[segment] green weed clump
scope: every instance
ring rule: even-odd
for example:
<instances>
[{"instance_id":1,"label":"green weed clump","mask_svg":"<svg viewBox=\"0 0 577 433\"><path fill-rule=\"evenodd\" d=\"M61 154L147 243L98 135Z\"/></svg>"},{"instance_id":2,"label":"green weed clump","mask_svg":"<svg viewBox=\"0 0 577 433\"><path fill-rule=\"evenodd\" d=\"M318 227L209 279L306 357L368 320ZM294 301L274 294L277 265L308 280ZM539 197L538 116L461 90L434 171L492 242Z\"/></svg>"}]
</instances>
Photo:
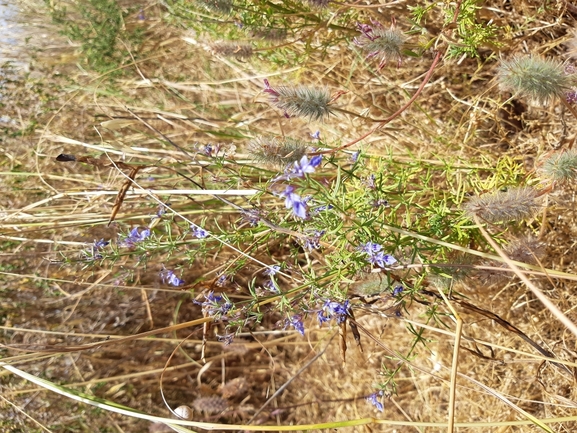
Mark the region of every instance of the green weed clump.
<instances>
[{"instance_id":1,"label":"green weed clump","mask_svg":"<svg viewBox=\"0 0 577 433\"><path fill-rule=\"evenodd\" d=\"M137 47L142 39L142 29L136 26L127 31L126 19L136 13L139 7L131 4L128 8L123 8L117 0L91 0L79 2L75 7L66 7L49 0L45 0L54 22L60 25L62 34L74 41L80 43L82 54L89 68L99 72L106 72L119 67L124 60L126 55L121 54L126 48L122 46L121 41L132 47L133 53L137 54Z\"/></svg>"},{"instance_id":2,"label":"green weed clump","mask_svg":"<svg viewBox=\"0 0 577 433\"><path fill-rule=\"evenodd\" d=\"M534 172L515 150L503 156L492 149L499 109L485 94L495 69L503 89L552 105L573 83L558 61L515 56L497 66L493 51L501 28L480 18L485 10L474 0L415 6L399 13L395 5L345 5L330 1L169 1L158 4L158 52L150 60L119 49L118 40L126 42L125 19L137 11L108 0L86 0L73 9L78 22L63 20L71 11L52 9L67 35L80 42L92 69L104 72L122 66L126 75L109 88L89 87L97 115L106 118L87 139L42 132L53 148L34 150L36 155L48 155L46 173L26 173L27 183L39 176L50 189L14 211L3 210L3 237L51 246L37 254L57 271L41 289L58 295L55 311L67 333L55 343L20 341L10 348L31 351L41 363L52 350L55 363L77 374L86 363L90 374L104 365L83 393L9 364L22 359L7 352L1 367L37 385L106 410L165 424L173 428L250 430L253 425L322 429L395 422L414 428L444 422L454 432L456 420L488 419L491 428L513 417L551 432L541 417L565 414L557 402L542 411L522 404L561 393L560 389L538 391L570 373L574 359L551 352L549 324L559 318L567 327L565 347L573 347L575 331L562 311L545 302L533 280L575 281L575 276L556 269L545 253L555 242L546 240L548 212L555 212L548 195L569 187L576 174L572 149L548 156ZM533 328L544 327L535 338L528 327L517 323L519 303L528 307ZM501 375L540 382L519 392L513 380L500 380ZM130 364L141 368L139 382L131 382ZM374 18L385 9L391 25L387 27ZM500 405L494 419L484 412L496 400ZM558 213L554 230L563 230L563 215ZM15 270L5 265L0 270L12 278ZM197 46L202 39L214 56ZM146 411L134 407L146 400ZM529 140L527 130L517 141ZM533 187L549 180L548 188ZM483 392L470 391L481 383ZM510 135L501 142L515 143Z\"/></svg>"}]
</instances>

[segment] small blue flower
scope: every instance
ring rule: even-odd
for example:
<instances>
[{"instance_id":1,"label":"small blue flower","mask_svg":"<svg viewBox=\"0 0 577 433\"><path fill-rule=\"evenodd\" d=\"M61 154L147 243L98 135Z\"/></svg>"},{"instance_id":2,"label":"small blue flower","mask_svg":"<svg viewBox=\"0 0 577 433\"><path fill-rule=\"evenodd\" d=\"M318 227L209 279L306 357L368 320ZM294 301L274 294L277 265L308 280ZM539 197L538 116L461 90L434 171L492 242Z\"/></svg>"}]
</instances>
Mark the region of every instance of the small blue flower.
<instances>
[{"instance_id":1,"label":"small blue flower","mask_svg":"<svg viewBox=\"0 0 577 433\"><path fill-rule=\"evenodd\" d=\"M383 404L379 401L379 397L383 397L383 392L382 390L372 394L367 397L366 398L367 401L377 408L378 411L383 412L384 408Z\"/></svg>"},{"instance_id":2,"label":"small blue flower","mask_svg":"<svg viewBox=\"0 0 577 433\"><path fill-rule=\"evenodd\" d=\"M346 300L343 304L333 301L328 300L318 312L318 317L320 324L327 322L334 318L337 322L337 324L342 324L346 319L348 314L349 306L349 300Z\"/></svg>"},{"instance_id":3,"label":"small blue flower","mask_svg":"<svg viewBox=\"0 0 577 433\"><path fill-rule=\"evenodd\" d=\"M102 239L98 241L94 241L93 247L95 250L99 250L109 245L109 243L108 241L104 241L104 239Z\"/></svg>"},{"instance_id":4,"label":"small blue flower","mask_svg":"<svg viewBox=\"0 0 577 433\"><path fill-rule=\"evenodd\" d=\"M278 265L270 265L263 273L263 275L269 276L273 276L277 274L280 270L282 268Z\"/></svg>"},{"instance_id":5,"label":"small blue flower","mask_svg":"<svg viewBox=\"0 0 577 433\"><path fill-rule=\"evenodd\" d=\"M231 310L233 306L223 295L215 295L213 291L211 291L207 294L204 294L205 300L204 302L193 300L194 303L201 306L203 313L207 316L212 317L219 316L223 316Z\"/></svg>"},{"instance_id":6,"label":"small blue flower","mask_svg":"<svg viewBox=\"0 0 577 433\"><path fill-rule=\"evenodd\" d=\"M143 230L139 232L138 227L134 227L129 233L125 239L121 242L121 246L130 247L134 247L138 243L143 241L149 237L151 232L148 228Z\"/></svg>"},{"instance_id":7,"label":"small blue flower","mask_svg":"<svg viewBox=\"0 0 577 433\"><path fill-rule=\"evenodd\" d=\"M285 205L287 209L292 208L294 214L299 218L306 219L307 215L306 203L298 194L294 193L295 187L290 185L286 187L285 191L280 194L283 197L285 197Z\"/></svg>"},{"instance_id":8,"label":"small blue flower","mask_svg":"<svg viewBox=\"0 0 577 433\"><path fill-rule=\"evenodd\" d=\"M361 153L360 151L356 151L358 152L354 152L351 156L351 161L352 163L356 163L357 162L359 157Z\"/></svg>"},{"instance_id":9,"label":"small blue flower","mask_svg":"<svg viewBox=\"0 0 577 433\"><path fill-rule=\"evenodd\" d=\"M271 279L264 283L264 288L275 294L279 294L280 292L278 286L272 278Z\"/></svg>"},{"instance_id":10,"label":"small blue flower","mask_svg":"<svg viewBox=\"0 0 577 433\"><path fill-rule=\"evenodd\" d=\"M310 173L314 173L316 167L319 166L322 161L322 156L320 155L313 156L309 162L307 155L303 155L300 161L295 162L292 170L289 174L290 177L304 177L305 174Z\"/></svg>"},{"instance_id":11,"label":"small blue flower","mask_svg":"<svg viewBox=\"0 0 577 433\"><path fill-rule=\"evenodd\" d=\"M190 227L193 232L193 234L196 238L201 239L203 239L209 236L209 232L200 227L193 224Z\"/></svg>"},{"instance_id":12,"label":"small blue flower","mask_svg":"<svg viewBox=\"0 0 577 433\"><path fill-rule=\"evenodd\" d=\"M368 243L359 245L358 249L363 252L364 252L369 255L373 255L377 253L382 250L383 247L380 244L371 242L366 242Z\"/></svg>"},{"instance_id":13,"label":"small blue flower","mask_svg":"<svg viewBox=\"0 0 577 433\"><path fill-rule=\"evenodd\" d=\"M388 254L386 254L381 251L379 251L379 252L373 255L369 255L368 260L371 264L376 265L382 268L395 264L397 261L394 257Z\"/></svg>"},{"instance_id":14,"label":"small blue flower","mask_svg":"<svg viewBox=\"0 0 577 433\"><path fill-rule=\"evenodd\" d=\"M315 230L312 234L308 234L303 243L303 247L308 250L311 251L316 249L320 249L320 238L325 234L325 230Z\"/></svg>"},{"instance_id":15,"label":"small blue flower","mask_svg":"<svg viewBox=\"0 0 577 433\"><path fill-rule=\"evenodd\" d=\"M301 315L293 315L293 316L286 320L284 329L285 329L289 326L292 326L302 336L304 336L305 330Z\"/></svg>"},{"instance_id":16,"label":"small blue flower","mask_svg":"<svg viewBox=\"0 0 577 433\"><path fill-rule=\"evenodd\" d=\"M404 291L404 287L401 285L394 287L392 294L393 294L393 296L398 296Z\"/></svg>"},{"instance_id":17,"label":"small blue flower","mask_svg":"<svg viewBox=\"0 0 577 433\"><path fill-rule=\"evenodd\" d=\"M320 131L318 130L314 133L310 134L313 139L316 140L320 140Z\"/></svg>"},{"instance_id":18,"label":"small blue flower","mask_svg":"<svg viewBox=\"0 0 577 433\"><path fill-rule=\"evenodd\" d=\"M163 269L160 273L160 277L161 277L163 283L177 287L184 285L185 283L182 279L178 278L172 270Z\"/></svg>"},{"instance_id":19,"label":"small blue flower","mask_svg":"<svg viewBox=\"0 0 577 433\"><path fill-rule=\"evenodd\" d=\"M359 250L367 254L367 261L372 264L384 268L393 265L398 261L394 257L381 251L383 247L379 243L368 242L365 244L363 244L358 247Z\"/></svg>"},{"instance_id":20,"label":"small blue flower","mask_svg":"<svg viewBox=\"0 0 577 433\"><path fill-rule=\"evenodd\" d=\"M226 283L228 279L228 276L225 274L221 274L217 279L215 283L215 285L219 287L223 287Z\"/></svg>"},{"instance_id":21,"label":"small blue flower","mask_svg":"<svg viewBox=\"0 0 577 433\"><path fill-rule=\"evenodd\" d=\"M166 212L167 207L171 206L171 203L165 203L160 205L156 215L157 218L161 218Z\"/></svg>"}]
</instances>

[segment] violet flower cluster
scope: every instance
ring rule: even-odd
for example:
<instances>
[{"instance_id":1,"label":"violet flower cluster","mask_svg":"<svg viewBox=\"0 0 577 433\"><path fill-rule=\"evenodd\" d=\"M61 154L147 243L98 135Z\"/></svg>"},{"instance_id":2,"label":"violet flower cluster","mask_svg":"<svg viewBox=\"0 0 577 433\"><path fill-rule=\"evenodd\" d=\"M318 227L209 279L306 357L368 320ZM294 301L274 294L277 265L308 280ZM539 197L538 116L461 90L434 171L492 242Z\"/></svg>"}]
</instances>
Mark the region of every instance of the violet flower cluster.
<instances>
[{"instance_id":1,"label":"violet flower cluster","mask_svg":"<svg viewBox=\"0 0 577 433\"><path fill-rule=\"evenodd\" d=\"M321 325L326 322L328 322L333 319L335 319L338 325L344 323L348 315L349 309L349 300L344 301L342 304L335 301L327 300L323 305L321 309L317 312L317 316Z\"/></svg>"},{"instance_id":2,"label":"violet flower cluster","mask_svg":"<svg viewBox=\"0 0 577 433\"><path fill-rule=\"evenodd\" d=\"M383 396L383 392L382 390L372 394L365 398L371 404L376 407L378 411L383 412L384 408L383 404L380 400L379 398Z\"/></svg>"},{"instance_id":3,"label":"violet flower cluster","mask_svg":"<svg viewBox=\"0 0 577 433\"><path fill-rule=\"evenodd\" d=\"M151 233L150 229L147 228L139 231L138 227L134 227L129 233L126 238L121 241L120 245L124 247L132 248L149 237Z\"/></svg>"},{"instance_id":4,"label":"violet flower cluster","mask_svg":"<svg viewBox=\"0 0 577 433\"><path fill-rule=\"evenodd\" d=\"M377 243L369 242L363 244L358 247L359 250L367 255L367 261L373 265L383 268L390 266L396 263L397 261L392 255L386 254L382 251L383 246Z\"/></svg>"},{"instance_id":5,"label":"violet flower cluster","mask_svg":"<svg viewBox=\"0 0 577 433\"><path fill-rule=\"evenodd\" d=\"M181 286L185 284L184 280L178 278L174 272L174 271L166 269L163 266L163 270L160 272L160 276L163 283L166 284L177 287Z\"/></svg>"},{"instance_id":6,"label":"violet flower cluster","mask_svg":"<svg viewBox=\"0 0 577 433\"><path fill-rule=\"evenodd\" d=\"M290 326L291 326L302 336L304 336L305 330L303 322L303 318L301 314L296 314L285 320L285 324L284 329L285 329Z\"/></svg>"},{"instance_id":7,"label":"violet flower cluster","mask_svg":"<svg viewBox=\"0 0 577 433\"><path fill-rule=\"evenodd\" d=\"M322 155L317 155L310 159L310 161L306 155L302 157L300 161L295 162L293 166L288 168L284 175L282 175L274 179L274 181L283 180L289 180L293 178L305 177L305 174L313 173L320 164L322 160ZM307 209L306 202L308 201L305 197L304 199L298 194L294 192L296 188L292 185L287 185L284 191L278 195L285 198L285 207L288 209L292 209L294 215L302 219L307 219Z\"/></svg>"},{"instance_id":8,"label":"violet flower cluster","mask_svg":"<svg viewBox=\"0 0 577 433\"><path fill-rule=\"evenodd\" d=\"M201 306L203 314L209 317L221 317L226 315L232 308L233 304L229 301L222 295L218 295L211 291L207 294L204 294L205 301L199 301L193 300L194 303Z\"/></svg>"},{"instance_id":9,"label":"violet flower cluster","mask_svg":"<svg viewBox=\"0 0 577 433\"><path fill-rule=\"evenodd\" d=\"M103 258L102 254L99 252L110 243L108 241L104 241L104 239L102 239L98 241L95 240L93 244L91 246L90 250L86 251L83 252L86 259L89 260L99 260Z\"/></svg>"},{"instance_id":10,"label":"violet flower cluster","mask_svg":"<svg viewBox=\"0 0 577 433\"><path fill-rule=\"evenodd\" d=\"M194 224L193 223L190 227L194 236L199 239L203 239L209 236L209 232L202 228Z\"/></svg>"}]
</instances>

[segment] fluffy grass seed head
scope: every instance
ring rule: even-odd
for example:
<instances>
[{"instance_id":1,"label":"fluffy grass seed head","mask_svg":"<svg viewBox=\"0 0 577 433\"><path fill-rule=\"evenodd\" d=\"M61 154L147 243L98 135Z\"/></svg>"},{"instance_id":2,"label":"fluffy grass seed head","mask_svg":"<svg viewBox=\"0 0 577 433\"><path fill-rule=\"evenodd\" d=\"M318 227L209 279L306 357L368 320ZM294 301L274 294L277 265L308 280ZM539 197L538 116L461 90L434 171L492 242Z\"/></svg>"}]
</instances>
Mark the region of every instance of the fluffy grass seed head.
<instances>
[{"instance_id":1,"label":"fluffy grass seed head","mask_svg":"<svg viewBox=\"0 0 577 433\"><path fill-rule=\"evenodd\" d=\"M361 33L361 35L353 39L354 44L360 47L363 51L367 53L367 59L375 57L380 59L378 70L382 69L391 58L396 58L399 64L402 59L401 54L404 44L407 39L403 32L398 29L393 25L388 29L384 27L378 22L373 20L372 25L366 24L357 24L357 28Z\"/></svg>"},{"instance_id":2,"label":"fluffy grass seed head","mask_svg":"<svg viewBox=\"0 0 577 433\"><path fill-rule=\"evenodd\" d=\"M506 191L501 191L494 193L471 198L464 208L466 214L471 220L475 216L490 223L495 223L511 221L519 221L531 217L537 213L540 207L537 199L538 191L531 187L520 187L516 188L511 188Z\"/></svg>"},{"instance_id":3,"label":"fluffy grass seed head","mask_svg":"<svg viewBox=\"0 0 577 433\"><path fill-rule=\"evenodd\" d=\"M505 254L511 259L515 261L531 264L536 264L543 258L545 250L545 244L537 238L530 236L515 239L508 244L504 249Z\"/></svg>"},{"instance_id":4,"label":"fluffy grass seed head","mask_svg":"<svg viewBox=\"0 0 577 433\"><path fill-rule=\"evenodd\" d=\"M535 237L529 236L513 240L503 248L506 255L512 260L529 264L536 265L543 258L545 251L545 244ZM499 283L501 284L512 278L514 274L503 271L509 267L503 261L489 261L482 264L495 269L477 269L474 275L483 287Z\"/></svg>"},{"instance_id":5,"label":"fluffy grass seed head","mask_svg":"<svg viewBox=\"0 0 577 433\"><path fill-rule=\"evenodd\" d=\"M308 118L311 120L320 120L334 113L329 104L333 101L329 89L325 87L319 88L308 86L282 86L274 87L270 86L268 80L264 80L265 84L265 88L264 92L269 94L271 103L284 111L286 117L298 116Z\"/></svg>"},{"instance_id":6,"label":"fluffy grass seed head","mask_svg":"<svg viewBox=\"0 0 577 433\"><path fill-rule=\"evenodd\" d=\"M555 182L565 183L577 179L577 151L572 149L573 150L564 151L556 153L548 157L542 164L540 170L543 174L545 176Z\"/></svg>"},{"instance_id":7,"label":"fluffy grass seed head","mask_svg":"<svg viewBox=\"0 0 577 433\"><path fill-rule=\"evenodd\" d=\"M269 136L261 136L255 138L249 142L248 148L255 160L282 169L289 165L301 160L308 150L308 144L302 141L286 137L280 138Z\"/></svg>"},{"instance_id":8,"label":"fluffy grass seed head","mask_svg":"<svg viewBox=\"0 0 577 433\"><path fill-rule=\"evenodd\" d=\"M254 52L253 48L250 44L241 42L219 42L217 43L213 43L209 45L210 50L213 54L218 55L225 57L230 57L240 59L246 59L252 56Z\"/></svg>"},{"instance_id":9,"label":"fluffy grass seed head","mask_svg":"<svg viewBox=\"0 0 577 433\"><path fill-rule=\"evenodd\" d=\"M509 60L504 60L498 68L497 77L501 90L509 91L516 95L526 97L542 105L557 97L563 97L565 93L569 90L574 80L573 76L567 74L562 63L553 59L547 59L536 56L516 56Z\"/></svg>"}]
</instances>

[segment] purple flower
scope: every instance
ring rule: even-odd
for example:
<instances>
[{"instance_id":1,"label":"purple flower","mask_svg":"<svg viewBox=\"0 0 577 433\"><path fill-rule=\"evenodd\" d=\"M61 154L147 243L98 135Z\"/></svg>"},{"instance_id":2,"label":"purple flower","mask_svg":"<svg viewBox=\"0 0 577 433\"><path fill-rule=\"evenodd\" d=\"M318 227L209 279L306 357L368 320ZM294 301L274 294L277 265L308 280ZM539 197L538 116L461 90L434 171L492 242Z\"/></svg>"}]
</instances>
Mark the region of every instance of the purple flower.
<instances>
[{"instance_id":1,"label":"purple flower","mask_svg":"<svg viewBox=\"0 0 577 433\"><path fill-rule=\"evenodd\" d=\"M166 212L166 208L172 205L170 204L172 203L164 203L159 206L159 209L156 214L156 217L161 218Z\"/></svg>"},{"instance_id":2,"label":"purple flower","mask_svg":"<svg viewBox=\"0 0 577 433\"><path fill-rule=\"evenodd\" d=\"M565 94L566 100L569 104L573 104L577 103L577 91L573 90L568 92Z\"/></svg>"},{"instance_id":3,"label":"purple flower","mask_svg":"<svg viewBox=\"0 0 577 433\"><path fill-rule=\"evenodd\" d=\"M194 303L201 306L204 314L210 317L219 316L223 316L230 311L233 306L223 295L215 295L213 291L211 291L207 294L204 294L205 300L204 302L193 300Z\"/></svg>"},{"instance_id":4,"label":"purple flower","mask_svg":"<svg viewBox=\"0 0 577 433\"><path fill-rule=\"evenodd\" d=\"M317 155L313 156L309 162L307 155L304 155L300 161L295 162L293 170L291 174L297 177L303 177L307 173L313 173L318 165L319 166L322 161L322 155Z\"/></svg>"},{"instance_id":5,"label":"purple flower","mask_svg":"<svg viewBox=\"0 0 577 433\"><path fill-rule=\"evenodd\" d=\"M397 261L394 257L381 251L383 247L379 244L371 242L367 242L366 244L363 244L358 247L359 250L367 254L367 261L372 264L382 268L395 264Z\"/></svg>"},{"instance_id":6,"label":"purple flower","mask_svg":"<svg viewBox=\"0 0 577 433\"><path fill-rule=\"evenodd\" d=\"M357 248L361 251L364 252L369 255L373 255L378 252L382 250L383 247L380 244L371 242L367 242L366 244L362 244Z\"/></svg>"},{"instance_id":7,"label":"purple flower","mask_svg":"<svg viewBox=\"0 0 577 433\"><path fill-rule=\"evenodd\" d=\"M284 174L273 179L273 181L285 180L289 180L293 178L300 178L305 176L305 174L314 172L316 167L320 165L322 161L322 155L316 155L311 158L310 161L306 155L303 155L299 161L294 162L293 168L289 166Z\"/></svg>"},{"instance_id":8,"label":"purple flower","mask_svg":"<svg viewBox=\"0 0 577 433\"><path fill-rule=\"evenodd\" d=\"M281 292L280 291L277 285L273 279L272 278L265 283L264 284L264 288L268 290L273 293L277 294Z\"/></svg>"},{"instance_id":9,"label":"purple flower","mask_svg":"<svg viewBox=\"0 0 577 433\"><path fill-rule=\"evenodd\" d=\"M278 100L279 95L280 96L279 92L272 88L268 80L266 79L264 79L265 89L264 88L263 92L272 95L274 101Z\"/></svg>"},{"instance_id":10,"label":"purple flower","mask_svg":"<svg viewBox=\"0 0 577 433\"><path fill-rule=\"evenodd\" d=\"M315 133L310 134L313 139L316 140L320 140L320 131L316 131Z\"/></svg>"},{"instance_id":11,"label":"purple flower","mask_svg":"<svg viewBox=\"0 0 577 433\"><path fill-rule=\"evenodd\" d=\"M190 227L193 232L193 234L196 238L203 239L209 236L209 232L200 227L193 224Z\"/></svg>"},{"instance_id":12,"label":"purple flower","mask_svg":"<svg viewBox=\"0 0 577 433\"><path fill-rule=\"evenodd\" d=\"M306 203L301 198L298 194L294 193L295 187L290 185L286 187L285 191L280 194L281 197L285 197L285 205L287 209L292 208L294 214L299 218L306 219L307 215Z\"/></svg>"},{"instance_id":13,"label":"purple flower","mask_svg":"<svg viewBox=\"0 0 577 433\"><path fill-rule=\"evenodd\" d=\"M398 296L404 291L404 287L401 285L394 287L392 294L393 294L393 296Z\"/></svg>"},{"instance_id":14,"label":"purple flower","mask_svg":"<svg viewBox=\"0 0 577 433\"><path fill-rule=\"evenodd\" d=\"M121 242L121 246L130 247L128 248L134 247L138 243L143 241L150 236L150 229L145 229L139 232L138 227L134 227L129 233L125 239Z\"/></svg>"},{"instance_id":15,"label":"purple flower","mask_svg":"<svg viewBox=\"0 0 577 433\"><path fill-rule=\"evenodd\" d=\"M98 241L94 241L93 246L93 247L95 250L99 250L109 245L109 243L108 241L104 241L104 239L102 239Z\"/></svg>"},{"instance_id":16,"label":"purple flower","mask_svg":"<svg viewBox=\"0 0 577 433\"><path fill-rule=\"evenodd\" d=\"M381 251L379 251L379 252L373 255L369 255L368 259L367 259L371 264L376 265L382 268L385 268L386 266L390 266L396 263L397 261L393 256L386 254Z\"/></svg>"},{"instance_id":17,"label":"purple flower","mask_svg":"<svg viewBox=\"0 0 577 433\"><path fill-rule=\"evenodd\" d=\"M337 322L337 324L341 324L345 321L348 314L349 306L349 300L347 300L342 304L334 301L326 301L322 308L318 312L318 317L320 324L327 322L334 318Z\"/></svg>"},{"instance_id":18,"label":"purple flower","mask_svg":"<svg viewBox=\"0 0 577 433\"><path fill-rule=\"evenodd\" d=\"M351 160L354 164L355 163L357 162L361 152L359 151L355 152L351 155Z\"/></svg>"},{"instance_id":19,"label":"purple flower","mask_svg":"<svg viewBox=\"0 0 577 433\"><path fill-rule=\"evenodd\" d=\"M217 279L215 285L219 287L223 287L226 284L228 277L226 274L221 274Z\"/></svg>"},{"instance_id":20,"label":"purple flower","mask_svg":"<svg viewBox=\"0 0 577 433\"><path fill-rule=\"evenodd\" d=\"M305 237L303 244L303 247L311 251L315 249L319 249L320 247L320 237L321 237L325 234L325 230L315 230L312 234L308 235L306 239Z\"/></svg>"},{"instance_id":21,"label":"purple flower","mask_svg":"<svg viewBox=\"0 0 577 433\"><path fill-rule=\"evenodd\" d=\"M366 398L367 401L377 408L378 411L383 412L384 408L383 404L379 401L379 397L383 397L383 392L382 390L372 394L367 397Z\"/></svg>"},{"instance_id":22,"label":"purple flower","mask_svg":"<svg viewBox=\"0 0 577 433\"><path fill-rule=\"evenodd\" d=\"M178 278L172 270L163 269L160 273L160 277L161 277L163 283L177 287L184 285L185 283L182 279Z\"/></svg>"},{"instance_id":23,"label":"purple flower","mask_svg":"<svg viewBox=\"0 0 577 433\"><path fill-rule=\"evenodd\" d=\"M281 267L278 265L270 265L263 273L264 275L269 276L273 276L280 271Z\"/></svg>"},{"instance_id":24,"label":"purple flower","mask_svg":"<svg viewBox=\"0 0 577 433\"><path fill-rule=\"evenodd\" d=\"M285 325L284 329L285 329L289 326L293 326L295 330L301 334L301 336L305 336L304 335L305 330L301 315L294 315L288 319L285 320Z\"/></svg>"}]
</instances>

